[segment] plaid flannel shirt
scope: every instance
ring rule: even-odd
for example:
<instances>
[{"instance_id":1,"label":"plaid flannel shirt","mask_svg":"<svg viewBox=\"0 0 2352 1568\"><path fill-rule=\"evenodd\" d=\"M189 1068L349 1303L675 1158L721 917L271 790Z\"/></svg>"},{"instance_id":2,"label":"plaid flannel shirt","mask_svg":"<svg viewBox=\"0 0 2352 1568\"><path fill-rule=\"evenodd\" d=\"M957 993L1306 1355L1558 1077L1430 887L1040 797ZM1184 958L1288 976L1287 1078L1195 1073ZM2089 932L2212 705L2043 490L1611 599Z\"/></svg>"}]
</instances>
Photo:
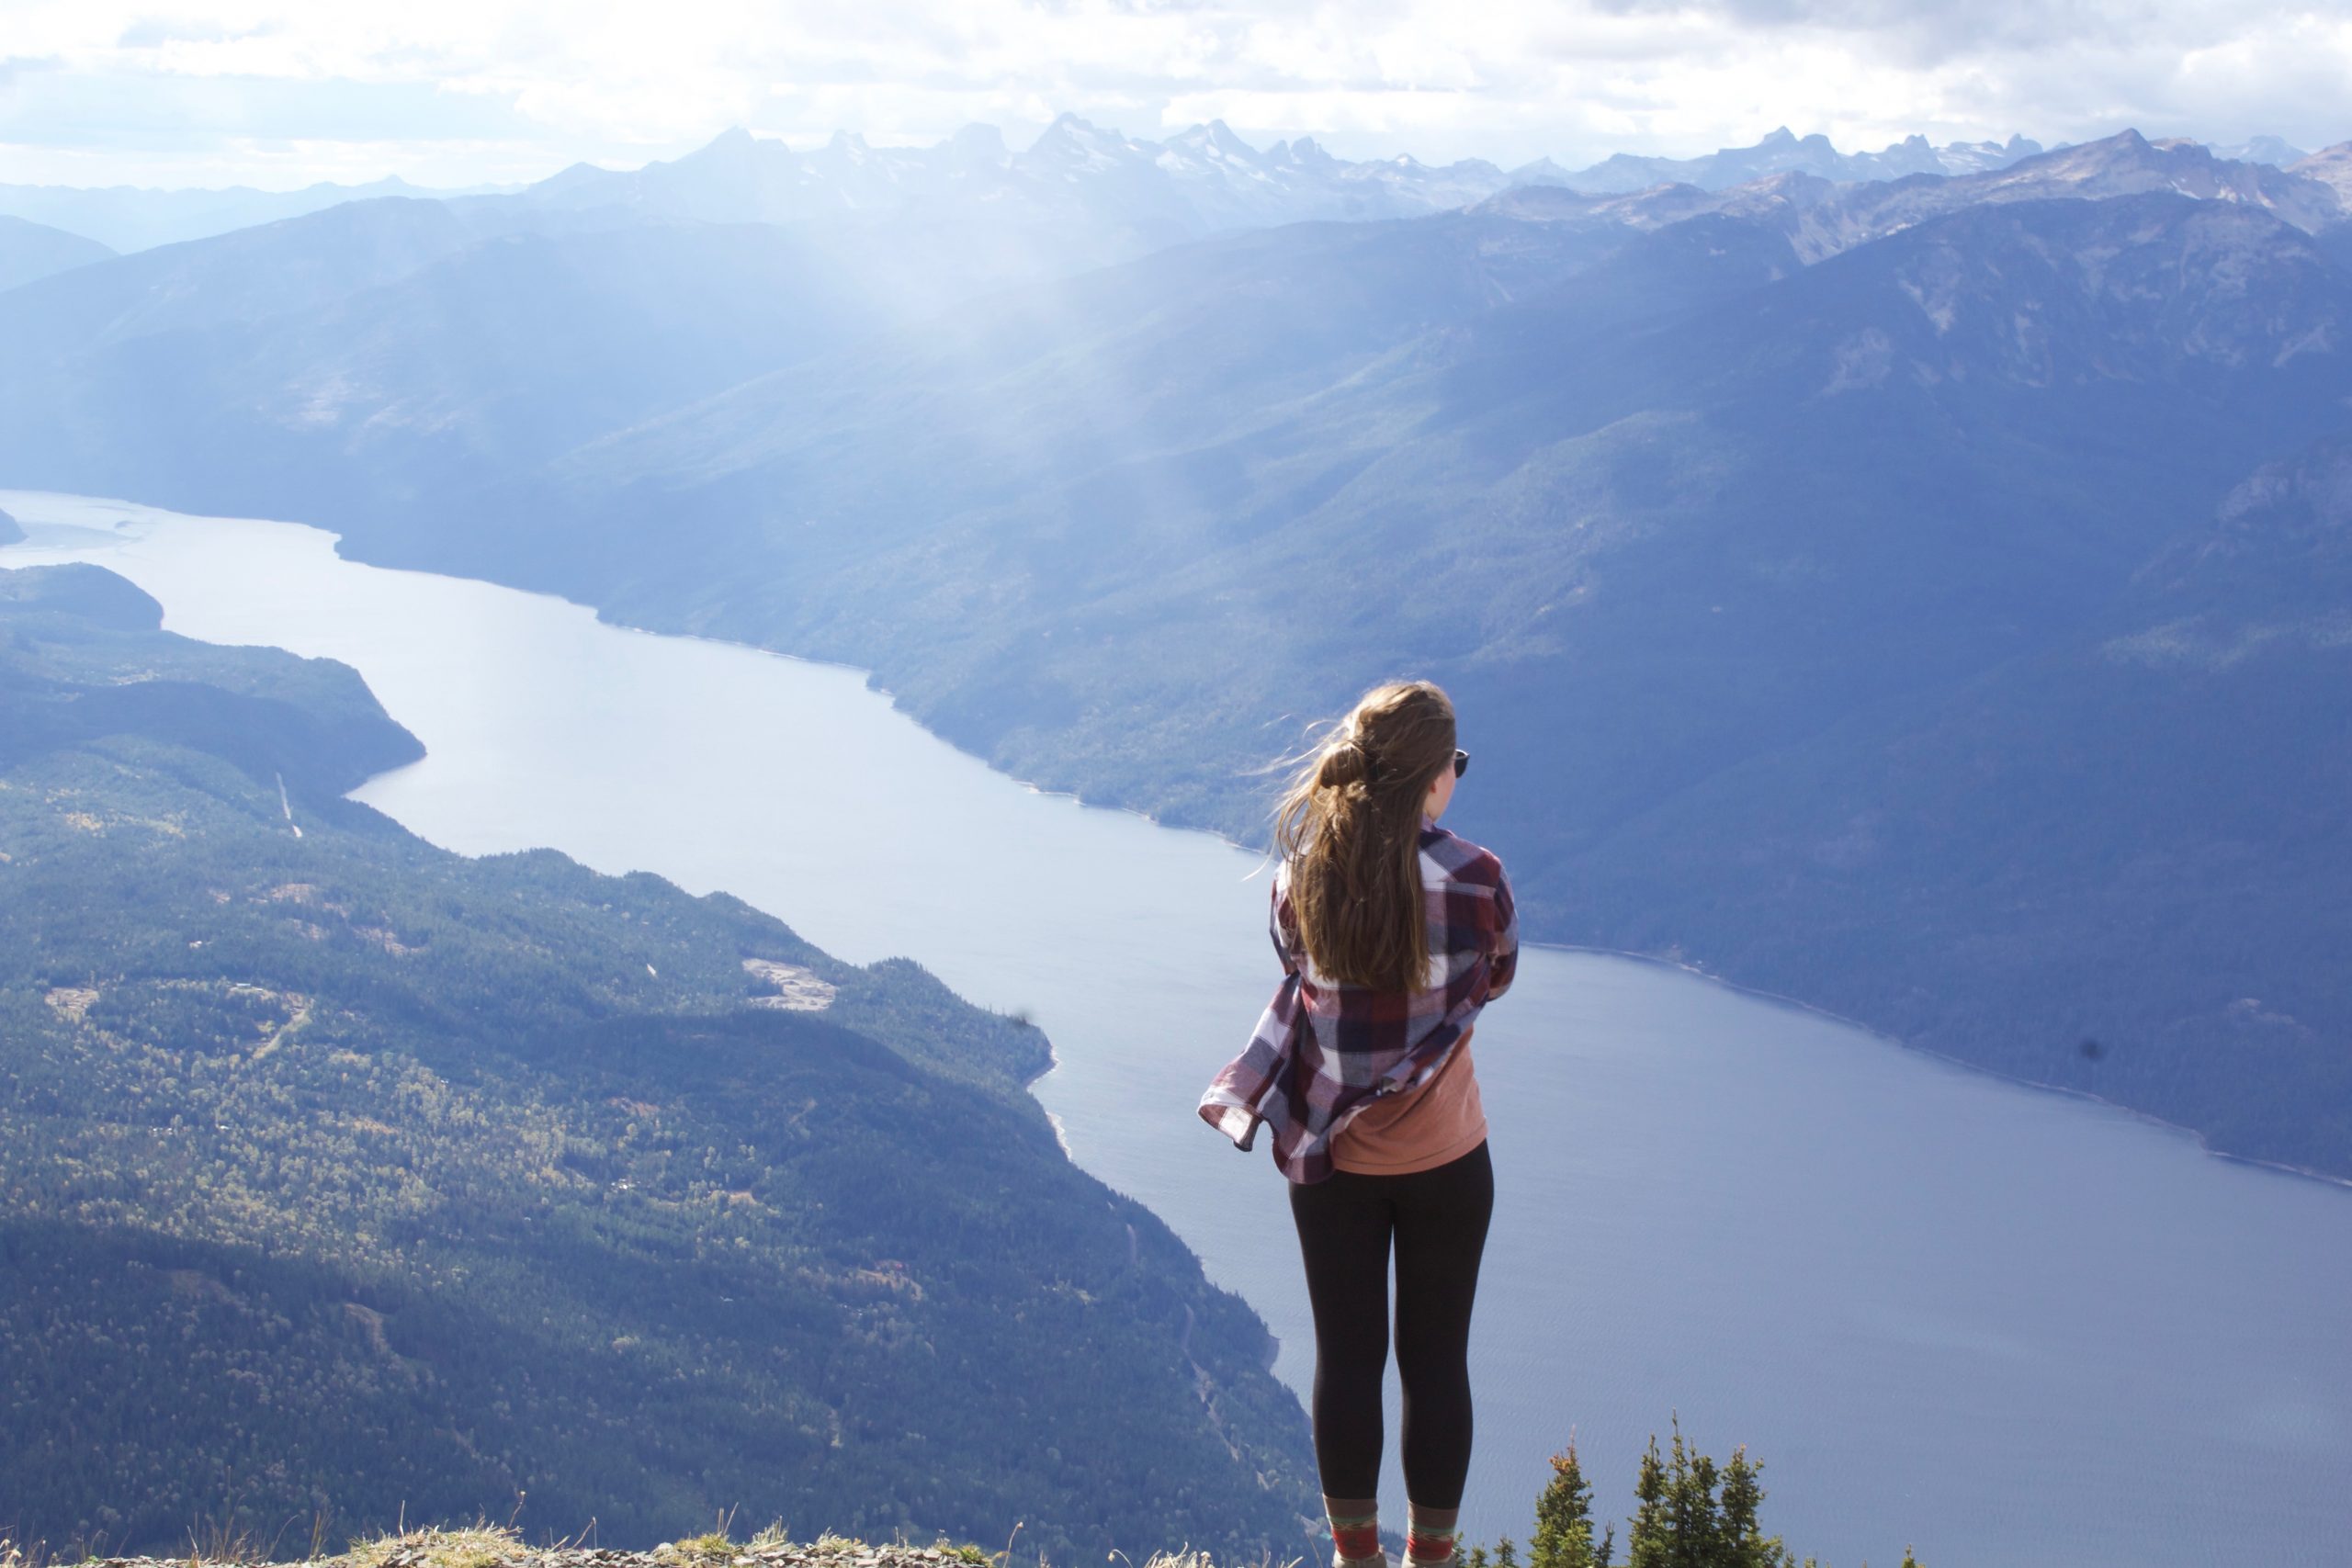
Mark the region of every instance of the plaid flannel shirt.
<instances>
[{"instance_id":1,"label":"plaid flannel shirt","mask_svg":"<svg viewBox=\"0 0 2352 1568\"><path fill-rule=\"evenodd\" d=\"M1374 1098L1415 1089L1437 1072L1484 1005L1508 989L1514 976L1519 942L1513 901L1501 862L1489 852L1423 818L1419 843L1431 968L1426 986L1408 994L1382 990L1320 976L1304 952L1290 900L1287 861L1278 869L1272 886L1269 930L1285 975L1244 1051L1216 1077L1199 1104L1199 1114L1247 1152L1261 1122L1272 1127L1271 1154L1290 1181L1317 1183L1331 1174L1330 1140Z\"/></svg>"}]
</instances>

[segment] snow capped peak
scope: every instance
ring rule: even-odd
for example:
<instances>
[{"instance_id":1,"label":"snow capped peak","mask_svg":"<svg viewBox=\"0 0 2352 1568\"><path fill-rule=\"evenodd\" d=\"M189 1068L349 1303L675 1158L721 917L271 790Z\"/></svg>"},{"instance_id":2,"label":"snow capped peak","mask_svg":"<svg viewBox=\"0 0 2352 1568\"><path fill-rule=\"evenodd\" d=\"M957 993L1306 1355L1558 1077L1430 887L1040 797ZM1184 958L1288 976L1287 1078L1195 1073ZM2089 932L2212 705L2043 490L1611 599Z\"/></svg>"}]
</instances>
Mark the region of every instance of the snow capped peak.
<instances>
[{"instance_id":1,"label":"snow capped peak","mask_svg":"<svg viewBox=\"0 0 2352 1568\"><path fill-rule=\"evenodd\" d=\"M2015 164L2007 173L2019 179L2091 181L2129 170L2148 170L2203 153L2201 146L2188 152L2193 143L2153 144L2135 130L2126 130L2107 138L2055 150Z\"/></svg>"},{"instance_id":2,"label":"snow capped peak","mask_svg":"<svg viewBox=\"0 0 2352 1568\"><path fill-rule=\"evenodd\" d=\"M2027 158L2041 154L2046 150L2038 142L2013 132L2005 144L1988 140L1973 143L1954 142L1934 151L1937 164L1945 174L1966 175L1998 169Z\"/></svg>"},{"instance_id":3,"label":"snow capped peak","mask_svg":"<svg viewBox=\"0 0 2352 1568\"><path fill-rule=\"evenodd\" d=\"M1107 130L1071 112L1066 111L1057 117L1037 141L1039 145L1050 141L1070 141L1085 144L1123 144L1125 139L1116 130Z\"/></svg>"},{"instance_id":4,"label":"snow capped peak","mask_svg":"<svg viewBox=\"0 0 2352 1568\"><path fill-rule=\"evenodd\" d=\"M2336 192L2340 206L2346 214L2352 214L2352 141L2346 141L2320 151L2297 161L2286 172L2291 175L2324 184Z\"/></svg>"},{"instance_id":5,"label":"snow capped peak","mask_svg":"<svg viewBox=\"0 0 2352 1568\"><path fill-rule=\"evenodd\" d=\"M1074 114L1067 112L1057 118L1031 147L1026 155L1033 158L1078 158L1091 160L1120 160L1135 156L1142 148L1116 130L1102 128Z\"/></svg>"},{"instance_id":6,"label":"snow capped peak","mask_svg":"<svg viewBox=\"0 0 2352 1568\"><path fill-rule=\"evenodd\" d=\"M1182 149L1210 160L1256 164L1261 159L1261 154L1235 134L1222 119L1216 119L1204 124L1195 125L1169 139L1169 147Z\"/></svg>"},{"instance_id":7,"label":"snow capped peak","mask_svg":"<svg viewBox=\"0 0 2352 1568\"><path fill-rule=\"evenodd\" d=\"M2307 156L2305 152L2276 135L2259 135L2240 142L2216 145L2212 150L2216 157L2234 161L2267 164L2283 169L2300 162Z\"/></svg>"},{"instance_id":8,"label":"snow capped peak","mask_svg":"<svg viewBox=\"0 0 2352 1568\"><path fill-rule=\"evenodd\" d=\"M1283 160L1303 169L1329 170L1339 163L1311 137L1302 137L1287 143Z\"/></svg>"},{"instance_id":9,"label":"snow capped peak","mask_svg":"<svg viewBox=\"0 0 2352 1568\"><path fill-rule=\"evenodd\" d=\"M1134 141L1116 130L1098 127L1072 113L1060 115L1014 164L1035 169L1063 184L1101 175L1113 169L1149 164L1160 151L1156 145Z\"/></svg>"},{"instance_id":10,"label":"snow capped peak","mask_svg":"<svg viewBox=\"0 0 2352 1568\"><path fill-rule=\"evenodd\" d=\"M787 165L793 161L790 150L781 141L758 138L741 126L729 128L707 144L664 165L699 178L755 178L757 171L775 165Z\"/></svg>"},{"instance_id":11,"label":"snow capped peak","mask_svg":"<svg viewBox=\"0 0 2352 1568\"><path fill-rule=\"evenodd\" d=\"M2131 129L2108 138L2023 159L1996 173L1976 175L1962 183L1962 191L1988 193L1991 199L2010 200L2049 196L2103 197L2165 191L2202 201L2230 202L2261 209L2293 226L2312 233L2342 219L2344 208L2338 194L2323 181L2265 165L2216 158L2209 147L2181 138L2154 142Z\"/></svg>"},{"instance_id":12,"label":"snow capped peak","mask_svg":"<svg viewBox=\"0 0 2352 1568\"><path fill-rule=\"evenodd\" d=\"M755 137L746 129L739 125L730 127L702 146L674 160L672 166L680 167L741 166L757 160L766 153L788 152L781 142L766 141Z\"/></svg>"}]
</instances>

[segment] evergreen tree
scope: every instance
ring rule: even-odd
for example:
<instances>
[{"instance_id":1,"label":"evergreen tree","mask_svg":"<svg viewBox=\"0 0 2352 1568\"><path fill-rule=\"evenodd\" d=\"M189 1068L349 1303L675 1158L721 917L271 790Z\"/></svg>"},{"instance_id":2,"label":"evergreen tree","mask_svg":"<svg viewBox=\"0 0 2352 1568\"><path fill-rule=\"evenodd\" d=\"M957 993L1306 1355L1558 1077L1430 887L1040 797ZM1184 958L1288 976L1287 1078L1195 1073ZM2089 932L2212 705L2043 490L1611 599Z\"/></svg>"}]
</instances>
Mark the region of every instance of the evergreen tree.
<instances>
[{"instance_id":1,"label":"evergreen tree","mask_svg":"<svg viewBox=\"0 0 2352 1568\"><path fill-rule=\"evenodd\" d=\"M1791 1561L1779 1537L1762 1537L1759 1520L1760 1504L1765 1495L1758 1481L1761 1464L1747 1459L1744 1445L1736 1447L1724 1472L1721 1494L1721 1530L1725 1562L1732 1568L1781 1568Z\"/></svg>"},{"instance_id":2,"label":"evergreen tree","mask_svg":"<svg viewBox=\"0 0 2352 1568\"><path fill-rule=\"evenodd\" d=\"M1669 1524L1667 1507L1667 1473L1653 1433L1639 1468L1635 1491L1637 1509L1629 1521L1627 1568L1673 1568Z\"/></svg>"},{"instance_id":3,"label":"evergreen tree","mask_svg":"<svg viewBox=\"0 0 2352 1568\"><path fill-rule=\"evenodd\" d=\"M1762 1465L1739 1446L1721 1467L1681 1434L1678 1417L1673 1422L1669 1450L1662 1455L1654 1432L1640 1462L1635 1489L1637 1508L1629 1520L1627 1568L1822 1568L1813 1557L1800 1562L1779 1537L1761 1534L1759 1507L1766 1494L1759 1481ZM1592 1540L1591 1486L1583 1473L1574 1441L1552 1458L1553 1476L1537 1500L1537 1517L1527 1568L1614 1568L1614 1525L1605 1528L1597 1550ZM1504 1537L1490 1562L1475 1553L1469 1568L1518 1568L1514 1545ZM1908 1547L1901 1568L1922 1568Z\"/></svg>"},{"instance_id":4,"label":"evergreen tree","mask_svg":"<svg viewBox=\"0 0 2352 1568\"><path fill-rule=\"evenodd\" d=\"M1582 1472L1573 1439L1565 1450L1552 1457L1553 1476L1537 1500L1535 1527L1529 1553L1528 1568L1597 1568L1590 1509L1592 1489Z\"/></svg>"},{"instance_id":5,"label":"evergreen tree","mask_svg":"<svg viewBox=\"0 0 2352 1568\"><path fill-rule=\"evenodd\" d=\"M1673 1420L1670 1460L1666 1484L1668 1546L1664 1560L1667 1568L1728 1568L1721 1549L1721 1532L1715 1495L1716 1468L1711 1457L1697 1452L1679 1431L1678 1414Z\"/></svg>"},{"instance_id":6,"label":"evergreen tree","mask_svg":"<svg viewBox=\"0 0 2352 1568\"><path fill-rule=\"evenodd\" d=\"M1494 1568L1519 1568L1516 1546L1511 1538L1505 1536L1498 1540L1494 1555Z\"/></svg>"}]
</instances>

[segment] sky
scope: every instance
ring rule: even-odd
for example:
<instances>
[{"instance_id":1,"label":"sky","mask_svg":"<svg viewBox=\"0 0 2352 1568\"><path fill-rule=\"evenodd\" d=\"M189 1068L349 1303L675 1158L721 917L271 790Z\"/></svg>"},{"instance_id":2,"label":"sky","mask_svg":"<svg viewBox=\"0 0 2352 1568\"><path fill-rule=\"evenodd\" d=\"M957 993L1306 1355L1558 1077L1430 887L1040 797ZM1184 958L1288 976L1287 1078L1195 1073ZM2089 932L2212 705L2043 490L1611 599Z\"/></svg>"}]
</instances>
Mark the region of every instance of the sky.
<instances>
[{"instance_id":1,"label":"sky","mask_svg":"<svg viewBox=\"0 0 2352 1568\"><path fill-rule=\"evenodd\" d=\"M1546 154L1573 168L1616 152L1686 155L1750 142L1776 126L1826 133L1843 149L1875 148L1917 130L1938 142L2025 134L2046 142L2085 141L2126 128L2224 143L2267 132L2311 150L2352 137L2352 0L2320 6L2235 0L1373 0L1353 4L1198 0L354 0L164 5L107 0L0 0L0 183L291 186L398 175L435 187L529 181L581 160L624 167L680 154L735 124L803 146L846 128L879 143L934 141L974 120L996 124L1019 146L1065 110L1144 138L1218 118L1256 144L1310 133L1340 156L1485 157L1510 166Z\"/></svg>"}]
</instances>

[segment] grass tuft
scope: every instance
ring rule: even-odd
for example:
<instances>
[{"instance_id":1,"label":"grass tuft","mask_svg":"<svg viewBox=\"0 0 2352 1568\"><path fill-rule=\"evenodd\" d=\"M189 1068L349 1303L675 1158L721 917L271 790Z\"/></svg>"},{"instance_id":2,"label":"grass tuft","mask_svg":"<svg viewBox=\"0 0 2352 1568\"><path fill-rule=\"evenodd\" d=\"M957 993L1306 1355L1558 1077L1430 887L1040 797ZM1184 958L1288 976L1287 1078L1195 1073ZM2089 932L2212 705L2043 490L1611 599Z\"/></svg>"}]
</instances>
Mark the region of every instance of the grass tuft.
<instances>
[{"instance_id":1,"label":"grass tuft","mask_svg":"<svg viewBox=\"0 0 2352 1568\"><path fill-rule=\"evenodd\" d=\"M710 1531L670 1543L673 1550L678 1556L707 1561L731 1561L742 1550L731 1540L731 1524L734 1509L730 1507L719 1512ZM781 1529L781 1521L777 1521L775 1529Z\"/></svg>"},{"instance_id":2,"label":"grass tuft","mask_svg":"<svg viewBox=\"0 0 2352 1568\"><path fill-rule=\"evenodd\" d=\"M395 1531L370 1538L354 1538L343 1557L333 1560L347 1568L492 1568L526 1551L519 1532L510 1526L492 1525L482 1519L474 1525L451 1528L432 1527Z\"/></svg>"}]
</instances>

